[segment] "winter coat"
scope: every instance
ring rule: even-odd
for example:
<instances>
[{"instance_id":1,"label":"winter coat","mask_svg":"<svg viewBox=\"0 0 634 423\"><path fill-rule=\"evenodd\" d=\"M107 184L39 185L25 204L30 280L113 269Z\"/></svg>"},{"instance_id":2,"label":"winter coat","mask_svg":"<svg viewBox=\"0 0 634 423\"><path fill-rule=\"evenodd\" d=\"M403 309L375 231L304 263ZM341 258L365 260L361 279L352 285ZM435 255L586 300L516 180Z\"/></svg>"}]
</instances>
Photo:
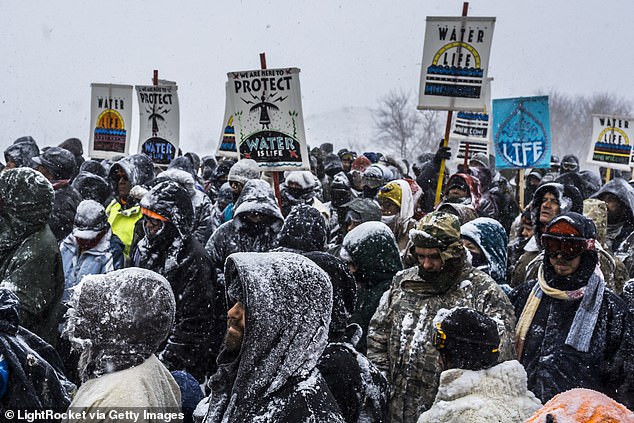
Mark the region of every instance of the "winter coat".
<instances>
[{"instance_id":1,"label":"winter coat","mask_svg":"<svg viewBox=\"0 0 634 423\"><path fill-rule=\"evenodd\" d=\"M70 185L68 180L62 180L53 182L53 187L55 191L53 207L53 210L49 219L49 225L58 243L62 241L71 231L73 227L73 223L77 207L82 200L82 197L77 190Z\"/></svg>"},{"instance_id":2,"label":"winter coat","mask_svg":"<svg viewBox=\"0 0 634 423\"><path fill-rule=\"evenodd\" d=\"M175 323L159 357L169 370L186 370L201 382L208 373L215 353L218 349L220 339L213 339L214 305L217 294L216 275L209 258L201 244L191 234L193 215L193 207L186 190L174 181L164 181L153 187L141 200L140 206L168 219L160 233L154 237L145 236L138 244L134 259L135 265L155 272L165 277L169 282L176 299L176 312Z\"/></svg>"},{"instance_id":3,"label":"winter coat","mask_svg":"<svg viewBox=\"0 0 634 423\"><path fill-rule=\"evenodd\" d=\"M423 194L420 202L422 206L423 211L427 213L434 210L439 171L440 169L440 160L437 160L432 154L429 159L420 164L420 172L416 179L417 184L421 187Z\"/></svg>"},{"instance_id":4,"label":"winter coat","mask_svg":"<svg viewBox=\"0 0 634 423\"><path fill-rule=\"evenodd\" d=\"M603 294L598 317L588 352L580 352L565 343L569 331L582 298L566 301L553 298L543 294L527 334L520 360L528 373L528 388L545 403L558 393L577 387L583 387L599 391L632 407L633 393L632 381L627 382L625 376L634 369L634 323L626 304L607 287ZM556 289L573 290L585 286L597 260L592 261L587 251L582 257L582 266L591 270L578 271L566 278L555 276L552 266L544 260L544 276L548 284ZM515 308L515 315L519 318L536 281L532 280L516 288L509 296Z\"/></svg>"},{"instance_id":5,"label":"winter coat","mask_svg":"<svg viewBox=\"0 0 634 423\"><path fill-rule=\"evenodd\" d=\"M470 307L498 321L500 336L500 360L513 359L513 346L512 339L515 322L513 308L506 295L490 276L472 267L467 261L464 252L453 271L458 273L454 284L445 292L440 292L438 288L421 278L418 266L407 269L397 274L389 291L384 294L378 308L371 321L368 337L368 358L382 371L386 374L391 387L389 422L413 422L432 405L438 386L438 377L442 370L439 363L439 354L432 343L433 321L439 309L450 309L454 307Z\"/></svg>"},{"instance_id":6,"label":"winter coat","mask_svg":"<svg viewBox=\"0 0 634 423\"><path fill-rule=\"evenodd\" d=\"M315 365L326 347L332 302L332 287L325 272L310 260L297 254L280 252L276 253L235 253L226 260L226 279L228 284L235 284L242 293L245 310L245 330L239 354L233 357L224 349L219 358L219 369L210 381L211 394L208 412L204 419L205 423L228 422L343 422L336 402Z\"/></svg>"},{"instance_id":7,"label":"winter coat","mask_svg":"<svg viewBox=\"0 0 634 423\"><path fill-rule=\"evenodd\" d=\"M282 226L284 220L276 201L271 187L264 180L249 180L245 185L234 207L234 218L220 226L212 235L205 247L211 258L213 266L222 272L226 258L231 254L237 252L265 252L277 246L277 236ZM250 212L256 212L266 216L266 222L254 224L247 220L245 215Z\"/></svg>"},{"instance_id":8,"label":"winter coat","mask_svg":"<svg viewBox=\"0 0 634 423\"><path fill-rule=\"evenodd\" d=\"M157 183L165 179L169 179L175 181L185 188L190 196L194 210L194 218L192 230L192 235L204 246L212 232L212 203L209 197L204 193L196 188L196 183L194 178L190 173L179 169L171 168L166 171L162 172L155 181ZM188 159L184 160L189 163Z\"/></svg>"},{"instance_id":9,"label":"winter coat","mask_svg":"<svg viewBox=\"0 0 634 423\"><path fill-rule=\"evenodd\" d=\"M17 296L8 289L0 288L0 353L8 365L9 377L6 391L0 400L0 412L4 416L4 410L11 409L44 410L51 409L57 412L64 412L71 401L71 393L75 386L67 380L63 373L61 361L56 351L50 345L34 334L19 325L19 311L20 305Z\"/></svg>"},{"instance_id":10,"label":"winter coat","mask_svg":"<svg viewBox=\"0 0 634 423\"><path fill-rule=\"evenodd\" d=\"M60 250L64 271L65 285L64 294L62 299L65 303L70 297L70 289L78 284L85 275L94 274L103 274L115 270L123 268L123 257L122 244L120 240L109 230L101 239L96 246L80 254L78 245L73 234L68 235L60 244Z\"/></svg>"},{"instance_id":11,"label":"winter coat","mask_svg":"<svg viewBox=\"0 0 634 423\"><path fill-rule=\"evenodd\" d=\"M620 248L623 242L634 230L634 188L626 180L619 178L615 178L607 183L597 192L591 197L599 199L605 194L610 194L614 195L619 199L626 214L625 220L623 222L608 224L608 231L606 243L608 247L611 251L623 250L627 250L627 244Z\"/></svg>"},{"instance_id":12,"label":"winter coat","mask_svg":"<svg viewBox=\"0 0 634 423\"><path fill-rule=\"evenodd\" d=\"M452 369L443 371L440 376L440 383L433 406L419 417L418 423L487 423L492 422L521 423L534 412L541 407L541 402L527 388L526 382L527 378L524 368L515 360L510 360L490 368L477 371L460 369Z\"/></svg>"},{"instance_id":13,"label":"winter coat","mask_svg":"<svg viewBox=\"0 0 634 423\"><path fill-rule=\"evenodd\" d=\"M394 236L389 228L381 222L365 222L358 226L348 233L344 239L341 257L345 260L354 262L357 267L355 278L357 282L357 304L351 321L360 325L363 331L362 337L357 345L359 352L366 353L366 342L370 321L378 306L382 295L388 290L393 278L402 268L398 247L395 242Z\"/></svg>"},{"instance_id":14,"label":"winter coat","mask_svg":"<svg viewBox=\"0 0 634 423\"><path fill-rule=\"evenodd\" d=\"M64 278L62 262L57 242L47 223L52 210L53 190L50 184L40 173L28 168L19 168L5 171L0 174L0 196L4 201L4 206L0 214L0 287L8 288L16 294L20 300L21 325L33 332L52 345L56 346L58 335L57 328L63 314L61 299L64 287Z\"/></svg>"},{"instance_id":15,"label":"winter coat","mask_svg":"<svg viewBox=\"0 0 634 423\"><path fill-rule=\"evenodd\" d=\"M115 199L106 207L106 212L108 220L113 232L125 245L124 253L126 258L130 257L131 247L136 234L137 238L142 237L142 230L136 225L142 216L140 208L132 197L129 195L126 203L117 195ZM108 179L112 187L113 192L117 193L117 185L118 180L117 173L120 169L126 174L131 187L149 183L154 177L153 164L149 157L143 154L136 154L122 158L112 165L109 171Z\"/></svg>"},{"instance_id":16,"label":"winter coat","mask_svg":"<svg viewBox=\"0 0 634 423\"><path fill-rule=\"evenodd\" d=\"M607 423L630 423L634 422L634 413L616 401L601 393L589 389L575 388L557 395L549 401L541 408L534 413L525 423L542 423L550 421L555 423L562 422Z\"/></svg>"},{"instance_id":17,"label":"winter coat","mask_svg":"<svg viewBox=\"0 0 634 423\"><path fill-rule=\"evenodd\" d=\"M504 229L500 223L492 219L480 217L461 226L461 237L475 243L482 251L488 264L485 269L480 269L492 277L499 285L503 285L507 284L506 276L507 264L507 250L508 238Z\"/></svg>"},{"instance_id":18,"label":"winter coat","mask_svg":"<svg viewBox=\"0 0 634 423\"><path fill-rule=\"evenodd\" d=\"M293 207L285 220L279 235L278 242L279 246L285 248L308 252L311 251L323 251L325 247L327 239L326 225L320 212L313 207L305 204L300 204Z\"/></svg>"},{"instance_id":19,"label":"winter coat","mask_svg":"<svg viewBox=\"0 0 634 423\"><path fill-rule=\"evenodd\" d=\"M164 418L156 419L145 417L144 410L153 413L180 413L181 407L181 397L179 387L170 373L160 361L153 354L139 365L104 375L98 378L89 380L81 385L70 406L74 413L93 413L104 412L106 417L99 422L121 422L120 418L109 413L112 409L123 413L127 410L132 410L138 413L138 420L129 420L146 423L166 421ZM63 421L69 423L78 423L87 421L81 418L71 418ZM181 419L175 418L170 421L181 422Z\"/></svg>"},{"instance_id":20,"label":"winter coat","mask_svg":"<svg viewBox=\"0 0 634 423\"><path fill-rule=\"evenodd\" d=\"M318 367L335 398L346 422L381 422L386 420L387 410L388 385L384 375L362 354L355 349L361 334L361 328L356 324L348 325L348 321L354 311L356 296L356 287L354 278L343 261L327 253L319 252L310 252L304 254L328 274L333 288L333 304L329 329L328 344L318 363Z\"/></svg>"}]
</instances>

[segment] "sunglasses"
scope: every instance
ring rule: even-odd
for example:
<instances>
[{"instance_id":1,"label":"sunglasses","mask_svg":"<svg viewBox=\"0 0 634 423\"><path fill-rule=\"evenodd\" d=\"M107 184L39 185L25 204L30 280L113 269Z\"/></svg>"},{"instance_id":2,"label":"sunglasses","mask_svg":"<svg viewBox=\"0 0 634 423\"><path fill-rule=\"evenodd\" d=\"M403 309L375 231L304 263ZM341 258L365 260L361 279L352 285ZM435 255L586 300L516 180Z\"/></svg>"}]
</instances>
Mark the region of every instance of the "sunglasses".
<instances>
[{"instance_id":1,"label":"sunglasses","mask_svg":"<svg viewBox=\"0 0 634 423\"><path fill-rule=\"evenodd\" d=\"M546 234L541 235L541 242L547 255L551 257L560 256L567 260L571 260L581 255L584 251L593 250L595 249L594 239L588 239L577 237L559 237Z\"/></svg>"}]
</instances>

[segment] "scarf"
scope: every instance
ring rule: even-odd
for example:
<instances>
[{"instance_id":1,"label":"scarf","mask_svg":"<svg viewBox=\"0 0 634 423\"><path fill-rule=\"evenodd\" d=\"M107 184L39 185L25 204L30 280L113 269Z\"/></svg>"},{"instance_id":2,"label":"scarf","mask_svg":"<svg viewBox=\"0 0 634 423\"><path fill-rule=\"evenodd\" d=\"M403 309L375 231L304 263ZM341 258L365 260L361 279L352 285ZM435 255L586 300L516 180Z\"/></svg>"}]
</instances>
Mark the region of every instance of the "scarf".
<instances>
[{"instance_id":1,"label":"scarf","mask_svg":"<svg viewBox=\"0 0 634 423\"><path fill-rule=\"evenodd\" d=\"M586 285L576 290L570 291L563 291L550 287L545 280L543 265L538 268L538 280L532 289L516 327L515 342L518 361L521 358L526 337L540 303L543 293L553 298L566 301L573 301L581 298L581 302L576 312L565 343L580 352L588 352L592 335L597 322L605 288L604 278L598 264Z\"/></svg>"}]
</instances>

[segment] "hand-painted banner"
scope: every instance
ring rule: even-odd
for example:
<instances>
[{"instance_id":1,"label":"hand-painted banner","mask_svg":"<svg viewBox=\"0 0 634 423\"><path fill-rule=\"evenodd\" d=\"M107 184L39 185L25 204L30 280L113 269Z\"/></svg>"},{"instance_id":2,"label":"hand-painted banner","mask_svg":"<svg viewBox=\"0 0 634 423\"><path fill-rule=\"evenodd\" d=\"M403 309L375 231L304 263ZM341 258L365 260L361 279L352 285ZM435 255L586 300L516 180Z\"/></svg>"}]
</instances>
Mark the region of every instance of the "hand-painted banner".
<instances>
[{"instance_id":1,"label":"hand-painted banner","mask_svg":"<svg viewBox=\"0 0 634 423\"><path fill-rule=\"evenodd\" d=\"M299 78L299 69L294 68L286 69L270 69L234 72L228 73L231 101L233 108L233 125L240 158L251 158L257 162L261 170L272 170L276 171L310 169L304 129Z\"/></svg>"},{"instance_id":2,"label":"hand-painted banner","mask_svg":"<svg viewBox=\"0 0 634 423\"><path fill-rule=\"evenodd\" d=\"M632 148L632 141L634 141L634 118L617 116L601 115L593 115L593 125L592 140L587 162L615 169L625 170L629 171L631 166L634 166L634 152Z\"/></svg>"},{"instance_id":3,"label":"hand-painted banner","mask_svg":"<svg viewBox=\"0 0 634 423\"><path fill-rule=\"evenodd\" d=\"M177 156L179 143L179 105L176 84L164 84L166 85L136 86L139 108L140 121L139 138L139 152L144 153L150 157L155 164L167 165Z\"/></svg>"},{"instance_id":4,"label":"hand-painted banner","mask_svg":"<svg viewBox=\"0 0 634 423\"><path fill-rule=\"evenodd\" d=\"M461 111L476 111L481 112L486 109L487 71L495 21L495 17L427 17L422 66L418 109L452 110Z\"/></svg>"},{"instance_id":5,"label":"hand-painted banner","mask_svg":"<svg viewBox=\"0 0 634 423\"><path fill-rule=\"evenodd\" d=\"M91 88L91 115L89 149L88 154L90 158L103 159L109 159L114 157L128 154L129 150L132 116L132 107L133 87L129 85L101 84L92 83Z\"/></svg>"},{"instance_id":6,"label":"hand-painted banner","mask_svg":"<svg viewBox=\"0 0 634 423\"><path fill-rule=\"evenodd\" d=\"M538 96L493 100L493 144L495 149L496 165L497 169L512 168L550 168L551 144L548 96Z\"/></svg>"},{"instance_id":7,"label":"hand-painted banner","mask_svg":"<svg viewBox=\"0 0 634 423\"><path fill-rule=\"evenodd\" d=\"M222 129L216 152L216 156L235 158L239 158L237 150L235 133L233 109L233 95L231 95L230 90L232 86L227 81L226 86L226 103Z\"/></svg>"},{"instance_id":8,"label":"hand-painted banner","mask_svg":"<svg viewBox=\"0 0 634 423\"><path fill-rule=\"evenodd\" d=\"M459 163L463 163L468 150L468 161L475 153L484 153L488 158L491 140L491 114L489 113L491 109L491 103L490 96L487 95L486 102L487 105L485 113L475 112L469 112L461 111L453 115L452 126L450 134L450 145L453 151L457 151L454 161ZM490 92L490 80L487 83L487 92Z\"/></svg>"}]
</instances>

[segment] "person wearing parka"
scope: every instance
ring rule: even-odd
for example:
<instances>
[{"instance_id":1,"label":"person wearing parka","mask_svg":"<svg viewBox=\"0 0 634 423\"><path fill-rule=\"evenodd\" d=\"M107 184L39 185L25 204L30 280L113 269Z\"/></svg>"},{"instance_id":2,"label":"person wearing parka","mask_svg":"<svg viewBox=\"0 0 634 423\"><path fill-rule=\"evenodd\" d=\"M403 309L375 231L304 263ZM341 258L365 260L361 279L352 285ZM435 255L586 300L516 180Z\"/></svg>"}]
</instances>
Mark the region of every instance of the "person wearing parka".
<instances>
[{"instance_id":1,"label":"person wearing parka","mask_svg":"<svg viewBox=\"0 0 634 423\"><path fill-rule=\"evenodd\" d=\"M102 275L87 275L74 291L69 304L68 320L63 334L81 353L79 369L83 382L73 399L70 408L73 412L63 421L70 423L90 421L116 422L119 413L113 414L111 410L122 412L126 410L150 411L154 413L180 413L181 400L179 387L168 370L157 358L155 354L173 326L176 306L174 295L167 280L154 272L137 268L127 268ZM160 420L142 415L139 421L152 422ZM105 414L103 419L96 419L97 411Z\"/></svg>"},{"instance_id":2,"label":"person wearing parka","mask_svg":"<svg viewBox=\"0 0 634 423\"><path fill-rule=\"evenodd\" d=\"M76 286L85 275L94 274L104 274L123 267L123 244L112 232L107 222L107 217L103 206L92 200L84 200L79 204L75 217L73 231L60 244L60 251L64 268L65 288L62 300L66 302L70 297L70 291L72 287Z\"/></svg>"},{"instance_id":3,"label":"person wearing parka","mask_svg":"<svg viewBox=\"0 0 634 423\"><path fill-rule=\"evenodd\" d=\"M71 401L71 396L75 386L65 377L61 360L54 348L39 337L20 325L20 305L18 297L12 292L5 288L0 288L0 355L6 363L9 375L6 381L6 386L0 399L0 413L5 416L5 410L12 410L23 409L32 411L37 410L52 410L56 412L65 412Z\"/></svg>"},{"instance_id":4,"label":"person wearing parka","mask_svg":"<svg viewBox=\"0 0 634 423\"><path fill-rule=\"evenodd\" d=\"M414 203L412 191L408 182L402 179L389 182L379 189L377 198L382 211L382 216L381 221L387 225L394 233L397 244L402 255L405 253L409 240L408 232L415 227L416 222L413 218L414 212Z\"/></svg>"},{"instance_id":5,"label":"person wearing parka","mask_svg":"<svg viewBox=\"0 0 634 423\"><path fill-rule=\"evenodd\" d=\"M5 149L4 154L7 170L12 168L21 167L29 167L33 168L37 165L31 158L39 156L40 152L39 148L35 140L30 136L24 136L15 140L14 143Z\"/></svg>"},{"instance_id":6,"label":"person wearing parka","mask_svg":"<svg viewBox=\"0 0 634 423\"><path fill-rule=\"evenodd\" d=\"M20 313L22 325L39 336L52 345L56 347L58 336L57 328L63 314L61 300L64 288L64 276L61 258L57 242L47 223L51 213L54 193L51 184L41 173L29 168L19 168L4 171L0 175L0 197L3 201L0 217L0 287L8 288L16 294L20 300Z\"/></svg>"},{"instance_id":7,"label":"person wearing parka","mask_svg":"<svg viewBox=\"0 0 634 423\"><path fill-rule=\"evenodd\" d=\"M76 163L73 154L69 151L60 147L50 147L45 150L37 157L31 158L36 164L36 170L40 171L49 181L52 185L54 190L54 195L53 210L49 219L49 225L58 243L71 232L76 209L82 198L78 191L70 184L73 173L76 169Z\"/></svg>"},{"instance_id":8,"label":"person wearing parka","mask_svg":"<svg viewBox=\"0 0 634 423\"><path fill-rule=\"evenodd\" d=\"M207 423L234 422L344 423L334 398L317 367L317 363L327 344L332 302L332 288L327 274L309 259L294 253L279 252L275 253L234 253L226 261L227 301L233 305L228 314L230 325L223 348L218 359L219 368L209 381L211 396L200 404L195 414L208 408L203 421Z\"/></svg>"},{"instance_id":9,"label":"person wearing parka","mask_svg":"<svg viewBox=\"0 0 634 423\"><path fill-rule=\"evenodd\" d=\"M474 267L488 274L502 287L505 292L510 292L511 288L508 286L507 277L507 250L508 238L505 230L498 221L485 217L480 217L461 226L461 237L466 248L469 252L471 256L471 262Z\"/></svg>"},{"instance_id":10,"label":"person wearing parka","mask_svg":"<svg viewBox=\"0 0 634 423\"><path fill-rule=\"evenodd\" d=\"M625 302L605 286L603 276L598 267L598 254L596 248L596 229L594 223L584 216L570 211L552 220L542 237L546 252L536 280L531 280L520 286L510 294L518 321L515 336L517 357L524 366L528 375L528 388L545 403L558 393L577 387L593 389L604 393L630 407L634 405L634 389L630 375L634 370L634 323ZM576 242L579 247L574 249L563 242Z\"/></svg>"},{"instance_id":11,"label":"person wearing parka","mask_svg":"<svg viewBox=\"0 0 634 423\"><path fill-rule=\"evenodd\" d=\"M265 181L258 179L253 179L247 181L234 207L234 215L233 219L221 225L211 236L205 247L211 258L213 266L219 270L219 274L223 272L226 258L231 254L237 252L265 252L277 247L277 237L283 224L284 219L277 203L271 186Z\"/></svg>"},{"instance_id":12,"label":"person wearing parka","mask_svg":"<svg viewBox=\"0 0 634 423\"><path fill-rule=\"evenodd\" d=\"M365 222L358 226L348 233L344 239L342 249L340 253L341 258L347 262L355 277L357 285L357 303L351 321L360 325L363 333L356 347L358 351L365 354L367 347L367 338L370 321L377 308L382 295L388 290L393 278L402 268L398 247L392 231L383 222Z\"/></svg>"},{"instance_id":13,"label":"person wearing parka","mask_svg":"<svg viewBox=\"0 0 634 423\"><path fill-rule=\"evenodd\" d=\"M368 336L368 358L382 371L386 374L391 387L390 408L388 422L413 422L432 405L438 388L438 378L442 370L438 359L439 355L432 342L435 315L441 308L469 307L497 321L500 338L500 361L513 358L512 334L515 322L513 307L506 295L490 276L474 268L466 258L466 252L460 240L460 226L457 217L441 212L432 212L424 217L410 235L420 264L397 273L388 292L384 294L370 324Z\"/></svg>"},{"instance_id":14,"label":"person wearing parka","mask_svg":"<svg viewBox=\"0 0 634 423\"><path fill-rule=\"evenodd\" d=\"M158 175L154 183L167 179L173 180L177 182L186 189L191 199L194 210L194 218L192 230L192 235L204 246L211 235L212 231L212 203L209 197L203 192L196 188L196 182L193 176L189 173L183 170L176 168L171 168Z\"/></svg>"},{"instance_id":15,"label":"person wearing parka","mask_svg":"<svg viewBox=\"0 0 634 423\"><path fill-rule=\"evenodd\" d=\"M610 251L615 252L620 250L625 252L628 248L628 245L620 245L634 232L634 188L626 180L619 178L615 178L607 183L597 192L592 197L606 202L608 209L608 217L606 245Z\"/></svg>"},{"instance_id":16,"label":"person wearing parka","mask_svg":"<svg viewBox=\"0 0 634 423\"><path fill-rule=\"evenodd\" d=\"M328 274L333 288L333 304L327 345L318 363L319 370L326 381L338 404L345 421L349 423L366 422L384 422L387 414L388 384L384 375L362 354L355 349L361 334L361 328L355 323L347 324L354 311L356 296L356 282L344 261L327 253L319 252L308 252L303 255L310 259Z\"/></svg>"},{"instance_id":17,"label":"person wearing parka","mask_svg":"<svg viewBox=\"0 0 634 423\"><path fill-rule=\"evenodd\" d=\"M285 220L281 230L279 234L277 251L281 250L300 253L314 251L324 251L327 239L327 233L326 224L320 212L313 207L306 204L298 204L292 208Z\"/></svg>"},{"instance_id":18,"label":"person wearing parka","mask_svg":"<svg viewBox=\"0 0 634 423\"><path fill-rule=\"evenodd\" d=\"M138 244L133 261L135 266L155 271L168 280L176 298L176 309L175 322L166 343L159 354L160 360L171 370L185 370L202 382L213 367L213 360L218 349L220 340L218 336L214 337L213 321L216 292L216 275L209 258L203 247L191 234L194 211L188 192L175 181L163 181L156 185L141 199L140 206L144 216L142 221L145 236Z\"/></svg>"},{"instance_id":19,"label":"person wearing parka","mask_svg":"<svg viewBox=\"0 0 634 423\"><path fill-rule=\"evenodd\" d=\"M124 252L126 259L130 257L133 239L137 240L143 237L143 231L141 225L136 223L141 219L142 215L138 200L130 195L131 188L149 183L154 177L154 171L153 164L150 158L144 154L135 154L120 159L110 167L108 179L116 196L106 208L109 223L114 234L119 237L125 246Z\"/></svg>"}]
</instances>

